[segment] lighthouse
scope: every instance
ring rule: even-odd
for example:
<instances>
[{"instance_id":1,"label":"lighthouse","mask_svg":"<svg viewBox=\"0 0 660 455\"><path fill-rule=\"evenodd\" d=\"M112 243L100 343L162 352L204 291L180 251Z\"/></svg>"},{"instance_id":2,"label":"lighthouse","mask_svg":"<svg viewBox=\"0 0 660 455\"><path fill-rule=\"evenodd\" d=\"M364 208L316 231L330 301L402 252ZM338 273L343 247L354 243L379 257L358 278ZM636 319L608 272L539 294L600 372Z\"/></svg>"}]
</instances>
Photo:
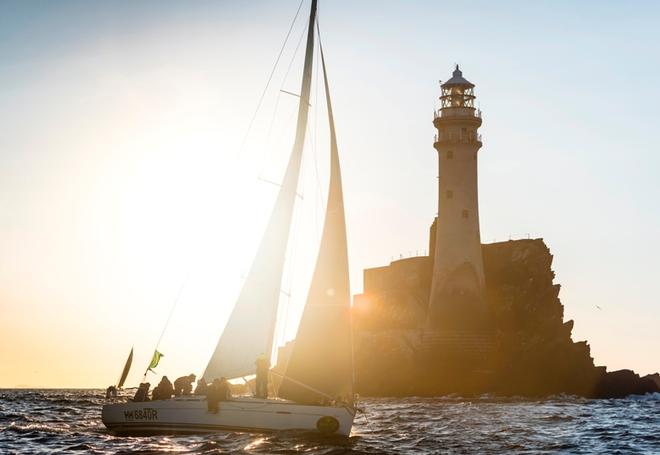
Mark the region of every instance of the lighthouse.
<instances>
[{"instance_id":1,"label":"lighthouse","mask_svg":"<svg viewBox=\"0 0 660 455\"><path fill-rule=\"evenodd\" d=\"M434 113L433 123L437 131L434 146L438 154L439 171L438 188L438 215L435 236L435 251L430 253L434 259L427 325L427 330L456 332L477 331L481 328L485 316L484 273L480 236L478 204L478 179L477 174L478 152L482 145L478 129L482 123L481 112L474 107L474 85L463 77L457 64L452 77L441 85L441 108Z\"/></svg>"}]
</instances>

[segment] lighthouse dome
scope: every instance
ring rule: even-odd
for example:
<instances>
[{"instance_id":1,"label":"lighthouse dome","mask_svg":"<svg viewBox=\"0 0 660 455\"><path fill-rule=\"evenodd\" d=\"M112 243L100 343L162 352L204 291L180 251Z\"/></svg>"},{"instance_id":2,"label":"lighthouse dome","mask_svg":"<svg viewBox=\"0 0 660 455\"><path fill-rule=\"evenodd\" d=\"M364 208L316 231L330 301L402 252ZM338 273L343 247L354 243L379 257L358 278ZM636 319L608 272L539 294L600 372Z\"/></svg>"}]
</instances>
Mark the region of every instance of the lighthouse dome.
<instances>
[{"instance_id":1,"label":"lighthouse dome","mask_svg":"<svg viewBox=\"0 0 660 455\"><path fill-rule=\"evenodd\" d=\"M464 78L460 69L457 64L456 67L451 78L440 86L443 88L462 87L469 88L473 88L475 84L473 84Z\"/></svg>"}]
</instances>

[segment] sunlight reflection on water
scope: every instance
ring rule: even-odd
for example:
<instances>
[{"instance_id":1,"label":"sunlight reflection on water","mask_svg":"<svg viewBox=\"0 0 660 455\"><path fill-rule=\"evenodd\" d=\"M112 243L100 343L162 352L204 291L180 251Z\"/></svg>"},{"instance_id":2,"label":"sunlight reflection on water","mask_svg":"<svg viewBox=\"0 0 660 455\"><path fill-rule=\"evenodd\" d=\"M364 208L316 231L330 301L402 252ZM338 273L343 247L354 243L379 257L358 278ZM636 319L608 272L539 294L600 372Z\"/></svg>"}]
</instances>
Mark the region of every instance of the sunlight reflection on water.
<instances>
[{"instance_id":1,"label":"sunlight reflection on water","mask_svg":"<svg viewBox=\"0 0 660 455\"><path fill-rule=\"evenodd\" d=\"M367 411L357 415L352 435L347 439L331 439L289 432L264 435L239 433L221 433L189 436L115 437L108 434L100 421L104 392L100 390L0 390L0 452L32 452L77 451L83 453L129 453L137 450L152 453L316 453L322 454L353 453L487 453L554 452L583 453L660 453L660 394L616 400L589 400L577 397L561 396L538 400L485 397L472 400L459 397L389 399L366 399L359 404Z\"/></svg>"}]
</instances>

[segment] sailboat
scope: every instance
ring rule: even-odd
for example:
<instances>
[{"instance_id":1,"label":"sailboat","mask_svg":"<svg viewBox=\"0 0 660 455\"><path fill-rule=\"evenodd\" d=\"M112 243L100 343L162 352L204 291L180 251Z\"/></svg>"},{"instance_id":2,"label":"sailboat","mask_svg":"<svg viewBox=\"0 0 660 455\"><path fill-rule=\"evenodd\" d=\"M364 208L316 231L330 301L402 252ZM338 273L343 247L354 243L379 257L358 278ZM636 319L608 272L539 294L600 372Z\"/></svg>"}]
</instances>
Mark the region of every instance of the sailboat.
<instances>
[{"instance_id":1,"label":"sailboat","mask_svg":"<svg viewBox=\"0 0 660 455\"><path fill-rule=\"evenodd\" d=\"M132 347L119 379L117 385L113 385L109 386L106 390L106 399L116 398L118 390L121 390L124 384L130 370L132 364L133 354L133 349Z\"/></svg>"},{"instance_id":2,"label":"sailboat","mask_svg":"<svg viewBox=\"0 0 660 455\"><path fill-rule=\"evenodd\" d=\"M262 432L288 430L301 430L346 436L350 434L356 411L354 400L349 277L346 231L340 166L327 72L322 48L319 44L330 132L330 179L324 225L318 255L302 317L292 351L275 398L238 397L221 403L217 413L208 412L205 397L193 395L182 396L167 400L107 404L102 408L102 421L114 434L189 433L224 431L228 430ZM287 247L292 221L308 119L315 36L317 0L312 0L307 33L306 47L295 138L283 180L265 232L250 270L229 319L203 375L206 379L246 377L255 373L255 360L262 354L272 352Z\"/></svg>"}]
</instances>

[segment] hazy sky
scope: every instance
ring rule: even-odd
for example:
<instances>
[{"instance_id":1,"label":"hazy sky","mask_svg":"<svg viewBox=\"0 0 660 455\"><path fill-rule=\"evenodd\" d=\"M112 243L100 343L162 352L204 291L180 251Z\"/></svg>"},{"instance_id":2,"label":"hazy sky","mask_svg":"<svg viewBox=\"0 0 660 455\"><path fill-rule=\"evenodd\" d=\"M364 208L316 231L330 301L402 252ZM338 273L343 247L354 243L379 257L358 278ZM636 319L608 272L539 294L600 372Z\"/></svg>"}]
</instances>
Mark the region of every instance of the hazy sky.
<instances>
[{"instance_id":1,"label":"hazy sky","mask_svg":"<svg viewBox=\"0 0 660 455\"><path fill-rule=\"evenodd\" d=\"M293 54L305 25L307 0L244 149L239 153L244 135L299 1L5 1L0 2L0 386L105 386L115 381L131 345L136 349L135 366L127 383L137 385L179 290L183 291L159 349L166 354L159 372L174 376L201 371L211 353L250 263L277 188L262 180L280 180L291 141L296 99L277 90L299 91L301 49ZM660 159L656 136L660 118L659 2L514 2L374 1L320 0L319 19L331 82L344 179L353 294L362 290L362 269L427 250L428 228L435 214L437 165L432 117L439 93L438 79L448 79L456 62L474 84L483 116L483 147L478 158L482 242L530 236L544 238L551 250L567 319L575 319L574 340L589 340L596 364L648 373L660 369L659 244ZM278 339L290 338L303 303L320 222L327 175L323 107L313 87L312 115L296 229L301 243L285 280L293 295Z\"/></svg>"}]
</instances>

